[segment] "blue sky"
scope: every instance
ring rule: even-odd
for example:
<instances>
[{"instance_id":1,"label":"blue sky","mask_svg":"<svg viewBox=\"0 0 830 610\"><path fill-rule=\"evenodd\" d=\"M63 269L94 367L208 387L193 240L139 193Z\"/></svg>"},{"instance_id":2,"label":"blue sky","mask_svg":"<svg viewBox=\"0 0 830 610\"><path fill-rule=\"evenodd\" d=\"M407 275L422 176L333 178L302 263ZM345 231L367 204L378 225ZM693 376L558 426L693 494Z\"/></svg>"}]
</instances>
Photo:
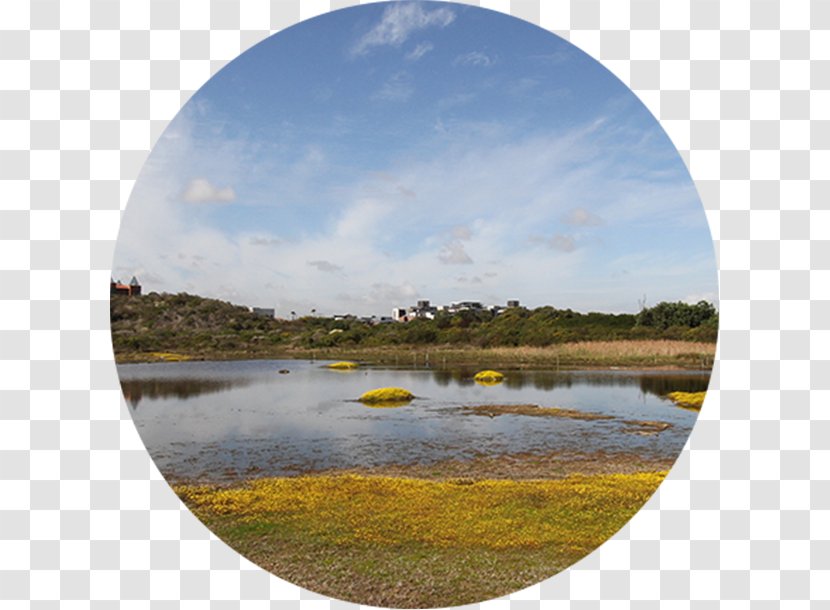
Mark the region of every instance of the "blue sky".
<instances>
[{"instance_id":1,"label":"blue sky","mask_svg":"<svg viewBox=\"0 0 830 610\"><path fill-rule=\"evenodd\" d=\"M280 317L296 312L382 314L425 298L437 303L471 299L497 304L515 298L530 306L549 305L586 311L636 311L638 301L717 299L715 255L704 213L686 169L661 127L630 91L598 63L562 39L518 19L476 7L435 2L400 2L363 5L323 15L272 36L230 63L193 96L162 135L139 178L124 217L115 258L114 276L138 275L148 290L195 293L250 305L276 307Z\"/></svg>"}]
</instances>

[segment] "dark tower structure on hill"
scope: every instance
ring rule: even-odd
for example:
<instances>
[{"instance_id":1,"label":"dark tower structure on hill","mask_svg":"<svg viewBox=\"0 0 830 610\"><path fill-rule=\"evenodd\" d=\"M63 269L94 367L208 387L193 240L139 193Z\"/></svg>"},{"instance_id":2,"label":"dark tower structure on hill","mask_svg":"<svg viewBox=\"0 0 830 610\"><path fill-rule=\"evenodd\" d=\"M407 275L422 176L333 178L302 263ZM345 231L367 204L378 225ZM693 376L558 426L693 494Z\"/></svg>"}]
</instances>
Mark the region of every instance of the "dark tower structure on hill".
<instances>
[{"instance_id":1,"label":"dark tower structure on hill","mask_svg":"<svg viewBox=\"0 0 830 610\"><path fill-rule=\"evenodd\" d=\"M110 293L112 295L116 295L137 296L141 295L141 286L136 277L133 276L129 284L124 284L111 278Z\"/></svg>"}]
</instances>

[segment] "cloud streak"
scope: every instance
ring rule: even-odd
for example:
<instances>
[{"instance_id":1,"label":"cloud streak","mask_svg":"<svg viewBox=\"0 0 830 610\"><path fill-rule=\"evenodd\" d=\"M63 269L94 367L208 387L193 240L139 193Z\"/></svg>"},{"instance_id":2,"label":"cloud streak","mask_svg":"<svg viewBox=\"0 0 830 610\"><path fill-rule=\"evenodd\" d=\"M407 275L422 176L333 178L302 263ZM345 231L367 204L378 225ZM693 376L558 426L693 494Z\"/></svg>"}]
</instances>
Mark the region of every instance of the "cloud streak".
<instances>
[{"instance_id":1,"label":"cloud streak","mask_svg":"<svg viewBox=\"0 0 830 610\"><path fill-rule=\"evenodd\" d=\"M462 66L489 67L493 65L495 60L485 53L478 51L473 51L456 57L453 62L453 65Z\"/></svg>"},{"instance_id":2,"label":"cloud streak","mask_svg":"<svg viewBox=\"0 0 830 610\"><path fill-rule=\"evenodd\" d=\"M596 227L604 225L604 220L596 214L584 208L580 207L578 208L573 208L563 215L561 219L566 224L577 227Z\"/></svg>"},{"instance_id":3,"label":"cloud streak","mask_svg":"<svg viewBox=\"0 0 830 610\"><path fill-rule=\"evenodd\" d=\"M425 55L434 49L434 45L428 41L420 43L411 51L405 56L405 59L412 62L417 61Z\"/></svg>"},{"instance_id":4,"label":"cloud streak","mask_svg":"<svg viewBox=\"0 0 830 610\"><path fill-rule=\"evenodd\" d=\"M360 56L365 55L375 48L385 46L400 47L413 33L430 28L445 28L455 20L455 14L449 7L444 7L428 10L420 3L411 3L405 2L390 5L384 12L380 21L360 38L353 46L351 52L352 56Z\"/></svg>"},{"instance_id":5,"label":"cloud streak","mask_svg":"<svg viewBox=\"0 0 830 610\"><path fill-rule=\"evenodd\" d=\"M405 102L411 97L415 90L411 76L404 72L398 72L391 77L382 85L383 86L372 95L373 99L392 102Z\"/></svg>"},{"instance_id":6,"label":"cloud streak","mask_svg":"<svg viewBox=\"0 0 830 610\"><path fill-rule=\"evenodd\" d=\"M342 267L328 261L324 260L317 260L313 261L308 261L308 265L315 268L319 271L327 273L332 273L337 272L342 270Z\"/></svg>"}]
</instances>

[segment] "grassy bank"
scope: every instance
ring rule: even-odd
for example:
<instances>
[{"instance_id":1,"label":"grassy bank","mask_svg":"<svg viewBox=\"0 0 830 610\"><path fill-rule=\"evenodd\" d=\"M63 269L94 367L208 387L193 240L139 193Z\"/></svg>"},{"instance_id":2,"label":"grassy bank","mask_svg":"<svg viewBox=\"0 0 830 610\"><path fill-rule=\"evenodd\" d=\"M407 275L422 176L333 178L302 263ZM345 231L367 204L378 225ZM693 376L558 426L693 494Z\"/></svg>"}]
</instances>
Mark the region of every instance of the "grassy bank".
<instances>
[{"instance_id":1,"label":"grassy bank","mask_svg":"<svg viewBox=\"0 0 830 610\"><path fill-rule=\"evenodd\" d=\"M466 604L510 593L555 574L595 549L629 520L656 489L664 477L664 471L626 474L575 475L556 480L430 480L400 477L347 474L258 479L236 487L182 485L175 488L186 504L222 539L251 560L282 577L320 593L360 603L383 606L424 607Z\"/></svg>"},{"instance_id":2,"label":"grassy bank","mask_svg":"<svg viewBox=\"0 0 830 610\"><path fill-rule=\"evenodd\" d=\"M353 360L365 363L398 366L429 366L435 368L450 366L485 366L507 368L607 368L612 367L631 368L710 369L714 360L715 344L705 343L662 340L624 340L571 343L542 347L461 348L448 346L402 346L365 348L289 349L276 347L241 350L224 350L204 349L176 352L189 359L221 360L270 358L280 359ZM169 357L161 358L154 352L123 350L116 353L116 362L139 362L170 361Z\"/></svg>"}]
</instances>

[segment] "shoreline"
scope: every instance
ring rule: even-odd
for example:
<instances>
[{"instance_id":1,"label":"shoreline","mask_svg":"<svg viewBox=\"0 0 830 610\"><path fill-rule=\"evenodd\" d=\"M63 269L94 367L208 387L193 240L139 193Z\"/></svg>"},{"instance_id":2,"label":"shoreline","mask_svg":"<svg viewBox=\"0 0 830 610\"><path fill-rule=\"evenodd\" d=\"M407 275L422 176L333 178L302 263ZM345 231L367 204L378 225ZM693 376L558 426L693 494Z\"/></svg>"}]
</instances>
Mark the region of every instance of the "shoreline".
<instances>
[{"instance_id":1,"label":"shoreline","mask_svg":"<svg viewBox=\"0 0 830 610\"><path fill-rule=\"evenodd\" d=\"M711 371L714 361L716 344L675 341L626 341L598 342L567 343L546 347L487 348L436 346L429 348L410 346L347 349L257 350L234 351L160 352L121 352L115 354L116 364L186 361L296 360L354 360L365 364L437 369L449 367L480 366L533 370L540 369L574 370L581 369L659 370L672 371Z\"/></svg>"},{"instance_id":2,"label":"shoreline","mask_svg":"<svg viewBox=\"0 0 830 610\"><path fill-rule=\"evenodd\" d=\"M373 466L361 466L298 470L290 474L257 473L248 471L232 481L226 478L176 477L163 472L166 481L173 487L190 486L224 488L236 488L252 484L262 480L283 480L348 476L406 479L442 482L458 481L475 482L499 480L522 481L546 481L561 480L572 476L627 475L670 470L679 455L670 456L648 455L627 451L609 451L598 450L591 452L559 451L508 453L491 456L446 459L428 463L395 463Z\"/></svg>"}]
</instances>

